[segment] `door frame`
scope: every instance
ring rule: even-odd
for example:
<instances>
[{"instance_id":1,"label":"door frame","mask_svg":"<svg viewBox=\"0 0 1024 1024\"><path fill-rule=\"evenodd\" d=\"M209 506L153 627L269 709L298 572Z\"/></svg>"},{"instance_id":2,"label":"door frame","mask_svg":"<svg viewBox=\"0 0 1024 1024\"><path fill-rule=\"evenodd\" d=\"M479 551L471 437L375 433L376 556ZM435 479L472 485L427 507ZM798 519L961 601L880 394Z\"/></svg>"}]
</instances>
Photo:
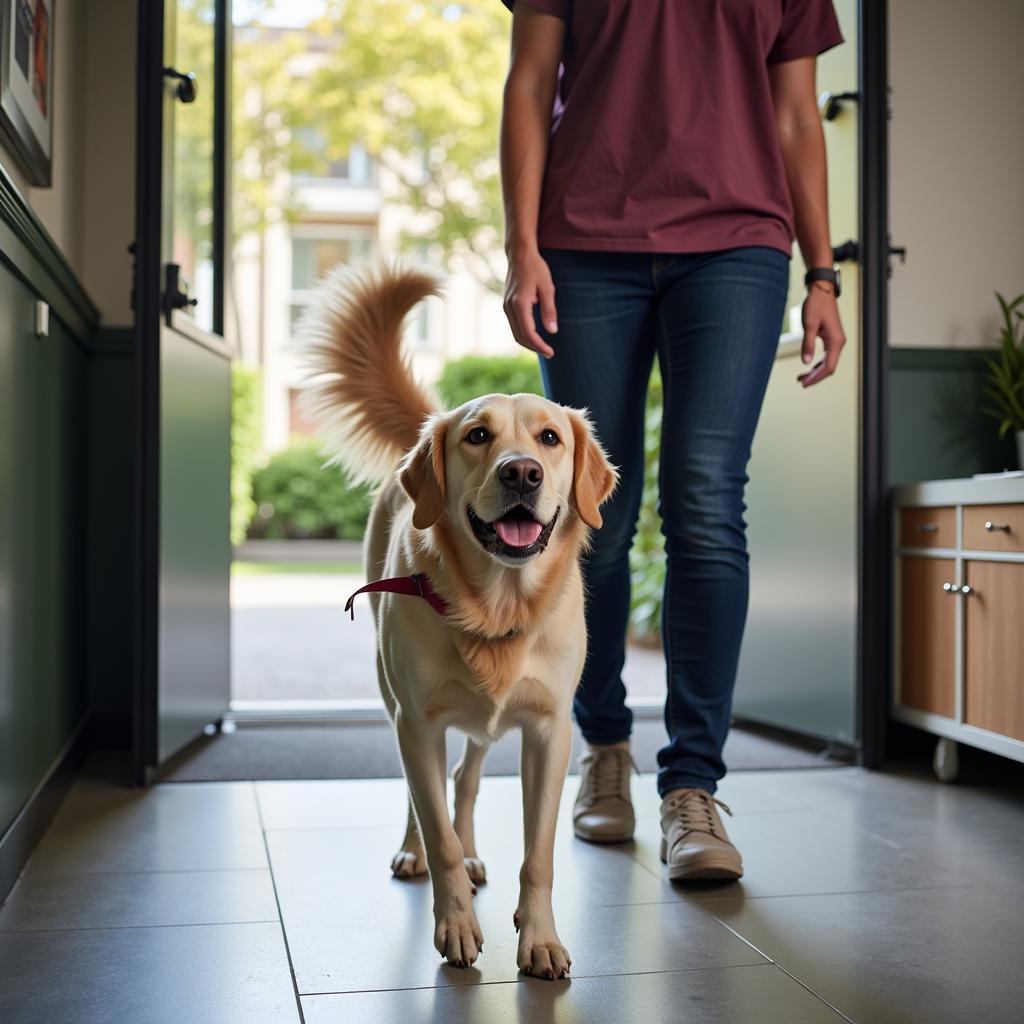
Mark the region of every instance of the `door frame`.
<instances>
[{"instance_id":1,"label":"door frame","mask_svg":"<svg viewBox=\"0 0 1024 1024\"><path fill-rule=\"evenodd\" d=\"M860 230L862 361L859 537L858 550L858 654L856 707L861 763L870 768L880 767L885 754L890 683L890 581L888 495L888 283L889 261L888 210L888 0L861 0L858 6L860 103ZM133 297L136 354L134 399L139 430L134 469L139 483L132 512L136 549L131 637L133 673L131 739L133 776L139 784L150 780L156 752L159 553L160 382L158 332L161 313L160 204L152 202L152 190L162 186L162 141L163 99L164 0L139 5L137 82L136 227ZM214 151L214 263L223 284L214 291L213 327L222 334L225 320L229 96L230 0L216 0Z\"/></svg>"},{"instance_id":2,"label":"door frame","mask_svg":"<svg viewBox=\"0 0 1024 1024\"><path fill-rule=\"evenodd\" d=\"M137 485L132 515L135 548L131 632L132 656L131 714L131 775L137 785L152 783L158 760L160 525L161 414L160 333L163 320L162 210L165 82L163 70L167 0L152 0L138 5L136 93L136 183L132 299L135 349L133 395L138 432L133 468ZM227 219L229 55L231 0L215 0L214 65L213 232L214 296L212 315L213 332L223 335L227 268Z\"/></svg>"},{"instance_id":3,"label":"door frame","mask_svg":"<svg viewBox=\"0 0 1024 1024\"><path fill-rule=\"evenodd\" d=\"M869 768L880 768L885 754L890 689L891 599L890 522L888 512L888 278L889 274L888 167L889 92L887 71L888 49L888 0L859 0L860 155L860 197L861 329L862 333L860 487L858 555L858 650L856 713L860 743L860 763Z\"/></svg>"}]
</instances>

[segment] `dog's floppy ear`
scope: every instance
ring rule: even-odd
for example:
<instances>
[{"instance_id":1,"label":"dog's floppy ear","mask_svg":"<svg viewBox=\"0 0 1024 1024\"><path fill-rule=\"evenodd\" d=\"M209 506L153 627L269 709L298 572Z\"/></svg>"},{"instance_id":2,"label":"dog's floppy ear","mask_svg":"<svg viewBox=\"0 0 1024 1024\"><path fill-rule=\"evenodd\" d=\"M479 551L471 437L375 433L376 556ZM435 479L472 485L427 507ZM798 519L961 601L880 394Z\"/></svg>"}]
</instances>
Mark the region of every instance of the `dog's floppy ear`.
<instances>
[{"instance_id":1,"label":"dog's floppy ear","mask_svg":"<svg viewBox=\"0 0 1024 1024\"><path fill-rule=\"evenodd\" d=\"M618 481L618 473L612 465L594 436L592 425L585 410L567 410L572 426L574 438L573 504L578 515L589 526L596 529L601 527L603 521L599 509L600 505L611 495Z\"/></svg>"},{"instance_id":2,"label":"dog's floppy ear","mask_svg":"<svg viewBox=\"0 0 1024 1024\"><path fill-rule=\"evenodd\" d=\"M445 482L445 443L448 426L448 417L436 414L424 421L417 444L406 453L399 468L399 479L402 486L414 503L413 524L417 529L426 529L435 524L444 510Z\"/></svg>"}]
</instances>

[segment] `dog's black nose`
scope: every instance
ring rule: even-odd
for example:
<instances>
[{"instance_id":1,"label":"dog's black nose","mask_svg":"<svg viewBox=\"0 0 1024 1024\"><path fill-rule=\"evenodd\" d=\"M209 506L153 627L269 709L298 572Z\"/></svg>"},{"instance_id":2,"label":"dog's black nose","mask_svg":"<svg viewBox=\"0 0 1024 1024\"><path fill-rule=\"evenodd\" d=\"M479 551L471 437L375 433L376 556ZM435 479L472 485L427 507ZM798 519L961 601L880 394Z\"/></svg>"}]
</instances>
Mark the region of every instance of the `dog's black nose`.
<instances>
[{"instance_id":1,"label":"dog's black nose","mask_svg":"<svg viewBox=\"0 0 1024 1024\"><path fill-rule=\"evenodd\" d=\"M537 460L526 457L508 459L499 466L498 473L499 478L506 487L522 494L533 492L539 487L543 480L543 468Z\"/></svg>"}]
</instances>

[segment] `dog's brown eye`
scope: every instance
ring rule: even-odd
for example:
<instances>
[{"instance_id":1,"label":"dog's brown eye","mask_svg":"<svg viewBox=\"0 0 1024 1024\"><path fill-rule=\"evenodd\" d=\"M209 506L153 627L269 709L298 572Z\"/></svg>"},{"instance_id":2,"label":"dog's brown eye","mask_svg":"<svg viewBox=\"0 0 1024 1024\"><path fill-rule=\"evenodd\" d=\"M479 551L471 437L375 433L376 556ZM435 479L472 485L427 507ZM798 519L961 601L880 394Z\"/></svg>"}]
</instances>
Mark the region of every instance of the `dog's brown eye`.
<instances>
[{"instance_id":1,"label":"dog's brown eye","mask_svg":"<svg viewBox=\"0 0 1024 1024\"><path fill-rule=\"evenodd\" d=\"M488 430L483 427L476 427L469 432L466 439L470 444L477 445L485 443L490 437Z\"/></svg>"},{"instance_id":2,"label":"dog's brown eye","mask_svg":"<svg viewBox=\"0 0 1024 1024\"><path fill-rule=\"evenodd\" d=\"M559 444L560 440L557 434L552 429L546 429L540 434L540 439L542 443L548 446L555 446Z\"/></svg>"}]
</instances>

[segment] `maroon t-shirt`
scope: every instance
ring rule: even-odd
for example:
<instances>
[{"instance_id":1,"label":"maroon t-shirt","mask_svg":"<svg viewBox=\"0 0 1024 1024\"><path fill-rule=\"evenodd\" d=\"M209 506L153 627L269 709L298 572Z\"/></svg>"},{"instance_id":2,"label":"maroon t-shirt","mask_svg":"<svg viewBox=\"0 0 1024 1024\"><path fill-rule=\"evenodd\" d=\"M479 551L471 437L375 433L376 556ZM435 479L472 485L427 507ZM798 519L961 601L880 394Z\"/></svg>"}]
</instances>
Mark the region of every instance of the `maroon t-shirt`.
<instances>
[{"instance_id":1,"label":"maroon t-shirt","mask_svg":"<svg viewBox=\"0 0 1024 1024\"><path fill-rule=\"evenodd\" d=\"M831 0L518 0L567 21L563 66L540 205L537 242L548 247L612 251L697 252L751 245L768 245L790 254L794 232L791 200L779 147L768 74L770 64L818 54L844 41Z\"/></svg>"}]
</instances>

